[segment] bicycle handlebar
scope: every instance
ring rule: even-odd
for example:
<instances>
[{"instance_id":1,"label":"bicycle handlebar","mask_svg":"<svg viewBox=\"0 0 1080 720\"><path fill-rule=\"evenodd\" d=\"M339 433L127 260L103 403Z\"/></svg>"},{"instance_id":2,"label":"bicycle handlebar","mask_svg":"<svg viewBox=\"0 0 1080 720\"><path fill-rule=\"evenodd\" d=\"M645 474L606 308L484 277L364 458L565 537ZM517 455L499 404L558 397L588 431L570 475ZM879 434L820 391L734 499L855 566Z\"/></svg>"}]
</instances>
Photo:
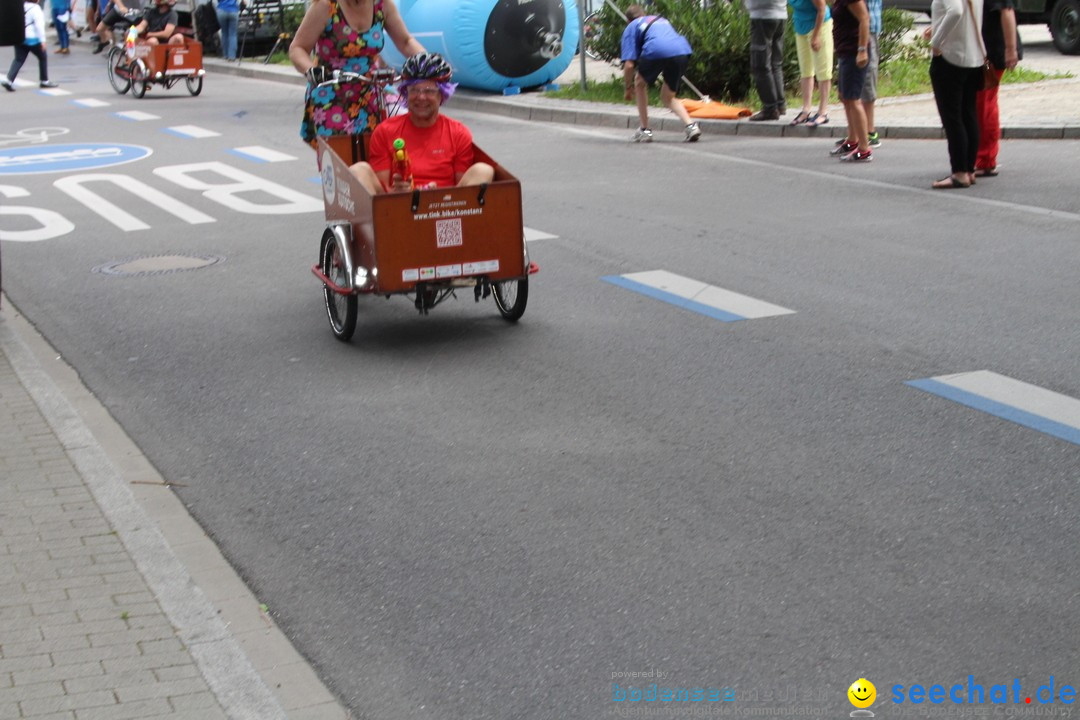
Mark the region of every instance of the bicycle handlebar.
<instances>
[{"instance_id":1,"label":"bicycle handlebar","mask_svg":"<svg viewBox=\"0 0 1080 720\"><path fill-rule=\"evenodd\" d=\"M318 84L316 88L339 83L353 83L358 82L376 85L382 87L391 84L400 80L400 75L392 68L378 68L370 71L366 74L338 70L334 70L330 79Z\"/></svg>"}]
</instances>

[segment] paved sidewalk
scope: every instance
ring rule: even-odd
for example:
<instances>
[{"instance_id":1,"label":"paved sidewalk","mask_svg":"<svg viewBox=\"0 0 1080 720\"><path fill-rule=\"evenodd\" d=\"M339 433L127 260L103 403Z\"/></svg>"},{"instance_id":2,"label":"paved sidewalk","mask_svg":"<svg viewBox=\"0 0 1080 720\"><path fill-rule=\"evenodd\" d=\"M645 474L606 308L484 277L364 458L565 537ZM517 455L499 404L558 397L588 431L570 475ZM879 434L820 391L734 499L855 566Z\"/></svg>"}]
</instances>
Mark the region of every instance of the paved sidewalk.
<instances>
[{"instance_id":1,"label":"paved sidewalk","mask_svg":"<svg viewBox=\"0 0 1080 720\"><path fill-rule=\"evenodd\" d=\"M1049 73L1073 73L1073 78L1047 80L1031 83L1002 85L999 90L1003 139L1080 139L1080 57L1059 55L1049 44L1049 35L1043 27L1025 26L1020 30L1029 44L1023 66ZM506 96L460 88L448 106L450 113L455 108L491 113L534 121L635 129L639 122L633 106L554 99L534 90ZM878 99L875 124L883 138L944 138L932 93L920 95ZM830 124L817 128L788 125L795 112L776 122L750 122L746 120L701 120L700 124L705 134L786 137L810 137L833 138L846 134L843 107L838 104L829 107ZM203 64L209 73L225 73L304 86L304 80L291 66L262 64L258 58L248 58L240 63L206 57ZM675 116L657 106L650 111L653 130L682 132L682 125ZM619 72L612 64L586 59L585 74L590 79L606 79ZM581 82L580 58L576 58L555 82L565 85Z\"/></svg>"},{"instance_id":2,"label":"paved sidewalk","mask_svg":"<svg viewBox=\"0 0 1080 720\"><path fill-rule=\"evenodd\" d=\"M349 717L269 618L158 474L70 369L4 298L0 313L0 719L33 718L40 720L120 720L128 718L295 720L342 720Z\"/></svg>"}]
</instances>

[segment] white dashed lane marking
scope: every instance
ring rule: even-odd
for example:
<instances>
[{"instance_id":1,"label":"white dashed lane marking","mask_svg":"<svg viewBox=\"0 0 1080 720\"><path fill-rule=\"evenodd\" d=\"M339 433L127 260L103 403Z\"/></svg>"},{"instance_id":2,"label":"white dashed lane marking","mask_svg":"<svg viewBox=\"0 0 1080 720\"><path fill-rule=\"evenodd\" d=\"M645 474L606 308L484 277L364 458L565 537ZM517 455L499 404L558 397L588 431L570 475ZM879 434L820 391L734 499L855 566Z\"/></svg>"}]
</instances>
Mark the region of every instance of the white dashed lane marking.
<instances>
[{"instance_id":1,"label":"white dashed lane marking","mask_svg":"<svg viewBox=\"0 0 1080 720\"><path fill-rule=\"evenodd\" d=\"M1080 400L1034 385L986 370L981 370L909 381L908 385L1070 442L1080 445Z\"/></svg>"},{"instance_id":2,"label":"white dashed lane marking","mask_svg":"<svg viewBox=\"0 0 1080 720\"><path fill-rule=\"evenodd\" d=\"M258 162L284 162L298 159L294 156L261 146L245 146L234 148L229 152L246 158Z\"/></svg>"},{"instance_id":3,"label":"white dashed lane marking","mask_svg":"<svg viewBox=\"0 0 1080 720\"><path fill-rule=\"evenodd\" d=\"M707 316L727 322L749 319L755 319L795 313L796 311L662 270L655 270L621 275L606 276L601 279L611 283Z\"/></svg>"},{"instance_id":4,"label":"white dashed lane marking","mask_svg":"<svg viewBox=\"0 0 1080 720\"><path fill-rule=\"evenodd\" d=\"M145 121L161 119L160 116L145 112L135 110L137 111L125 111L114 113L118 117L134 121Z\"/></svg>"},{"instance_id":5,"label":"white dashed lane marking","mask_svg":"<svg viewBox=\"0 0 1080 720\"><path fill-rule=\"evenodd\" d=\"M547 239L558 239L557 235L550 234L542 231L527 227L524 227L524 236L526 241L542 240Z\"/></svg>"},{"instance_id":6,"label":"white dashed lane marking","mask_svg":"<svg viewBox=\"0 0 1080 720\"><path fill-rule=\"evenodd\" d=\"M89 108L93 108L106 107L110 106L110 103L105 101L94 98L84 98L72 100L72 104L82 107Z\"/></svg>"},{"instance_id":7,"label":"white dashed lane marking","mask_svg":"<svg viewBox=\"0 0 1080 720\"><path fill-rule=\"evenodd\" d=\"M178 136L195 139L200 139L220 136L220 133L207 129L192 125L183 125L181 126L175 126L164 128L165 131Z\"/></svg>"}]
</instances>

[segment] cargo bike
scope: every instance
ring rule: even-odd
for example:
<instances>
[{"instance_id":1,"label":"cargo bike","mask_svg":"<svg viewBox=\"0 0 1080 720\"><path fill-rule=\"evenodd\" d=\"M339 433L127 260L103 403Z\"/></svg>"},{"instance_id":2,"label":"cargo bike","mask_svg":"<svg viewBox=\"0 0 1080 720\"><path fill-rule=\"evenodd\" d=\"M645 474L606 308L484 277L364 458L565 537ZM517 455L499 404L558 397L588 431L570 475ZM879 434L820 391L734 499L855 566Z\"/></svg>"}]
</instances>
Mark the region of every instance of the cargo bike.
<instances>
[{"instance_id":1,"label":"cargo bike","mask_svg":"<svg viewBox=\"0 0 1080 720\"><path fill-rule=\"evenodd\" d=\"M115 91L122 95L130 91L135 98L143 98L150 86L157 84L169 89L183 80L191 96L197 96L202 92L204 72L202 60L202 45L198 40L186 39L184 44L151 44L139 41L113 45L107 56L107 71L110 82Z\"/></svg>"},{"instance_id":2,"label":"cargo bike","mask_svg":"<svg viewBox=\"0 0 1080 720\"><path fill-rule=\"evenodd\" d=\"M356 330L360 296L408 296L422 315L462 290L472 289L475 302L492 297L499 313L508 321L517 321L527 308L529 276L539 269L530 262L524 238L520 181L474 144L474 161L489 163L495 170L493 181L482 185L408 190L371 195L349 170L349 165L366 158L367 134L356 136L319 136L317 147L326 225L320 240L318 261L311 272L322 282L325 308L333 334L339 340L348 342ZM384 86L395 79L392 71L384 70L357 77ZM380 113L385 119L387 110L380 94Z\"/></svg>"}]
</instances>

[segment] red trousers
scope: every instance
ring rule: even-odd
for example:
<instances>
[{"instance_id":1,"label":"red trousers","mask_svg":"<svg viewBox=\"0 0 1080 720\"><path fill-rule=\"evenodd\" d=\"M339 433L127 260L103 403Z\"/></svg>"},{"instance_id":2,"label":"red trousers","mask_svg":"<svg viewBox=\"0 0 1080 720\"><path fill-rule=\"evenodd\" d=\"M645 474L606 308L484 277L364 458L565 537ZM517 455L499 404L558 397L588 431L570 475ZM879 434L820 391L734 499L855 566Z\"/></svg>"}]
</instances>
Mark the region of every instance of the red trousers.
<instances>
[{"instance_id":1,"label":"red trousers","mask_svg":"<svg viewBox=\"0 0 1080 720\"><path fill-rule=\"evenodd\" d=\"M979 144L975 162L976 169L992 169L996 167L1001 133L999 116L998 97L998 85L991 88L978 91L976 95L976 114L980 131ZM995 68L999 82L1003 74L1003 70Z\"/></svg>"}]
</instances>

